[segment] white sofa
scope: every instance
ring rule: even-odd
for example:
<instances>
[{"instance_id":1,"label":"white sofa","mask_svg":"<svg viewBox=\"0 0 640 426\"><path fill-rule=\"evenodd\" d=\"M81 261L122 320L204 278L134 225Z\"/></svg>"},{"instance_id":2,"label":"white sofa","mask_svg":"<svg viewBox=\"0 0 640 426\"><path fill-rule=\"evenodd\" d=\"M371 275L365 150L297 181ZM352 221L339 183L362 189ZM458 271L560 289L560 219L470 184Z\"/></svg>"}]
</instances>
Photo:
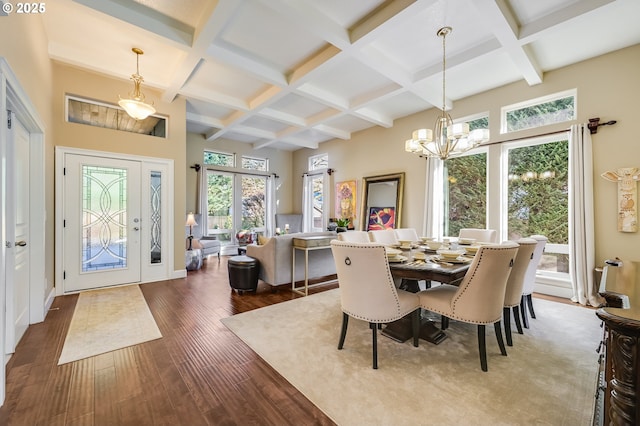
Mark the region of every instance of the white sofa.
<instances>
[{"instance_id":1,"label":"white sofa","mask_svg":"<svg viewBox=\"0 0 640 426\"><path fill-rule=\"evenodd\" d=\"M292 241L293 237L310 236L338 236L334 231L325 231L327 232L295 233L271 237L264 245L248 245L246 254L260 261L259 278L266 283L274 286L291 283L292 265ZM331 248L324 249L309 251L309 278L318 278L337 274ZM299 250L296 254L296 281L304 280L304 252Z\"/></svg>"}]
</instances>

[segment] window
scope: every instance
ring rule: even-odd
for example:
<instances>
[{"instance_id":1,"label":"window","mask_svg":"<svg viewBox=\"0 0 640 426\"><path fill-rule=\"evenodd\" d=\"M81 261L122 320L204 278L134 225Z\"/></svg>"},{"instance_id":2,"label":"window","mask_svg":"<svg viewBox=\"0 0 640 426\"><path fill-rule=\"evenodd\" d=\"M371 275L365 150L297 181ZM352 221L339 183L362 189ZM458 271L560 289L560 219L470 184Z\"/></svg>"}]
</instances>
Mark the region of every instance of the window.
<instances>
[{"instance_id":1,"label":"window","mask_svg":"<svg viewBox=\"0 0 640 426\"><path fill-rule=\"evenodd\" d=\"M576 116L575 105L576 91L572 90L508 106L502 108L501 113L501 132L506 133L574 120Z\"/></svg>"},{"instance_id":2,"label":"window","mask_svg":"<svg viewBox=\"0 0 640 426\"><path fill-rule=\"evenodd\" d=\"M443 169L444 173L443 185L444 190L443 216L445 221L444 228L444 235L457 236L461 228L487 228L487 152L475 153L479 150L474 150L472 154L445 160Z\"/></svg>"},{"instance_id":3,"label":"window","mask_svg":"<svg viewBox=\"0 0 640 426\"><path fill-rule=\"evenodd\" d=\"M203 159L205 165L213 165L229 167L235 167L235 154L231 154L227 153L211 151L205 151L204 154L204 161Z\"/></svg>"},{"instance_id":4,"label":"window","mask_svg":"<svg viewBox=\"0 0 640 426\"><path fill-rule=\"evenodd\" d=\"M445 160L440 168L434 167L434 179L443 190L433 198L443 200L437 202L431 214L439 219L442 236L456 236L463 227L498 228L500 240L515 240L537 234L545 235L549 239L543 256L538 268L538 278L543 282L557 286L569 286L569 216L568 207L570 186L568 182L569 162L567 133L561 132L554 135L502 143L499 149L479 148L469 151L466 155ZM504 131L515 131L574 119L576 91L572 90L502 108L502 124ZM472 126L487 127L489 117L480 117L474 120L466 120Z\"/></svg>"},{"instance_id":5,"label":"window","mask_svg":"<svg viewBox=\"0 0 640 426\"><path fill-rule=\"evenodd\" d=\"M313 171L323 169L327 169L328 167L328 154L322 154L318 155L309 157L308 166L309 171Z\"/></svg>"},{"instance_id":6,"label":"window","mask_svg":"<svg viewBox=\"0 0 640 426\"><path fill-rule=\"evenodd\" d=\"M268 171L268 159L256 158L254 157L242 156L242 168L248 170Z\"/></svg>"},{"instance_id":7,"label":"window","mask_svg":"<svg viewBox=\"0 0 640 426\"><path fill-rule=\"evenodd\" d=\"M110 104L68 95L66 97L66 116L68 122L129 132L159 137L166 138L167 134L167 118L157 115L152 115L143 120L137 120L131 117L120 107Z\"/></svg>"},{"instance_id":8,"label":"window","mask_svg":"<svg viewBox=\"0 0 640 426\"><path fill-rule=\"evenodd\" d=\"M443 205L444 235L457 236L461 228L487 228L487 150L478 148L471 151L463 156L448 159L443 162L443 169L444 201ZM476 118L465 118L460 120L468 123L470 131L477 129L487 129L489 125L489 116L484 114Z\"/></svg>"},{"instance_id":9,"label":"window","mask_svg":"<svg viewBox=\"0 0 640 426\"><path fill-rule=\"evenodd\" d=\"M327 202L329 198L328 178L326 180L324 171L328 169L328 154L322 154L309 157L308 164L310 172L305 179L305 183L303 189L306 195L302 195L306 205L303 208L303 221L305 225L305 229L312 231L321 231L325 230L325 225L328 221L328 206Z\"/></svg>"},{"instance_id":10,"label":"window","mask_svg":"<svg viewBox=\"0 0 640 426\"><path fill-rule=\"evenodd\" d=\"M233 246L250 242L247 238L239 239L239 232L248 231L249 235L266 234L267 196L267 174L250 174L249 171L268 171L268 160L246 156L241 156L241 167L245 172L235 167L236 155L227 153L212 151L204 151L204 164L212 166L206 170L207 182L207 234L216 236L221 242L223 246ZM218 170L219 166L226 168Z\"/></svg>"},{"instance_id":11,"label":"window","mask_svg":"<svg viewBox=\"0 0 640 426\"><path fill-rule=\"evenodd\" d=\"M539 270L556 273L568 273L569 254L568 173L568 141L564 134L554 138L540 138L502 147L508 164L504 178L507 184L503 205L506 209L508 239L514 240L536 234L545 235L549 240L545 249L545 253L538 267Z\"/></svg>"}]
</instances>

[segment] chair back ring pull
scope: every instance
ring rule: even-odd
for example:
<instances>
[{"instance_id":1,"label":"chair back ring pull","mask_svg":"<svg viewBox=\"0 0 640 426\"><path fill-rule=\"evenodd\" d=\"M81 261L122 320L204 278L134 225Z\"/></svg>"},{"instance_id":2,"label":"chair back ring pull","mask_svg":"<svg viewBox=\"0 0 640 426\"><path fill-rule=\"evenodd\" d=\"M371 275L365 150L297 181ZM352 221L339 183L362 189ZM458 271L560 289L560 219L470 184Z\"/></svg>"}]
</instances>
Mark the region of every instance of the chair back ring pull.
<instances>
[{"instance_id":1,"label":"chair back ring pull","mask_svg":"<svg viewBox=\"0 0 640 426\"><path fill-rule=\"evenodd\" d=\"M351 266L351 261L349 257L346 257L344 263L345 261L345 264L349 266L350 264Z\"/></svg>"}]
</instances>

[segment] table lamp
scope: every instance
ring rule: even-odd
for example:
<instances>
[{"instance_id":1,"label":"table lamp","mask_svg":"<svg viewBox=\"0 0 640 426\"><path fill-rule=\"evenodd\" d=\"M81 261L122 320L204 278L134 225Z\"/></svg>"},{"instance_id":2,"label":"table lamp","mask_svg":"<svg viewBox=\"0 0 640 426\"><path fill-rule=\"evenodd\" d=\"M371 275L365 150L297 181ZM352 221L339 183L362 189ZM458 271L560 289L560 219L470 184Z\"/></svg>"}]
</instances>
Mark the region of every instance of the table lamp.
<instances>
[{"instance_id":1,"label":"table lamp","mask_svg":"<svg viewBox=\"0 0 640 426\"><path fill-rule=\"evenodd\" d=\"M189 226L189 238L188 236L189 241L189 245L188 250L192 250L192 242L193 238L192 231L193 226L197 226L198 224L195 219L194 214L190 212L187 216L186 226Z\"/></svg>"}]
</instances>

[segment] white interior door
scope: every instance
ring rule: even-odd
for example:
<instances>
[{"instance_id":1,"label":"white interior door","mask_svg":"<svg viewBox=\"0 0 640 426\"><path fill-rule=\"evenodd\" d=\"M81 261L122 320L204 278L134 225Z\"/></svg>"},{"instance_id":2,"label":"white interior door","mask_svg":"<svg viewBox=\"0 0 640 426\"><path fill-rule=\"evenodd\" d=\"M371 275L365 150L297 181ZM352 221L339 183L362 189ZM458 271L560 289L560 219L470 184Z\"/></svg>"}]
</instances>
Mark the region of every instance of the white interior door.
<instances>
[{"instance_id":1,"label":"white interior door","mask_svg":"<svg viewBox=\"0 0 640 426\"><path fill-rule=\"evenodd\" d=\"M7 353L12 353L29 326L30 264L29 214L30 210L29 194L30 164L30 140L29 133L18 119L10 112L12 125L9 131L7 150L8 161L7 168L7 223L15 225L8 230L8 244L10 249L7 256L6 319L7 324L5 345Z\"/></svg>"},{"instance_id":2,"label":"white interior door","mask_svg":"<svg viewBox=\"0 0 640 426\"><path fill-rule=\"evenodd\" d=\"M140 251L141 243L141 207L140 162L134 161L67 153L64 157L64 255L63 268L64 292L71 292L98 288L141 281Z\"/></svg>"}]
</instances>

